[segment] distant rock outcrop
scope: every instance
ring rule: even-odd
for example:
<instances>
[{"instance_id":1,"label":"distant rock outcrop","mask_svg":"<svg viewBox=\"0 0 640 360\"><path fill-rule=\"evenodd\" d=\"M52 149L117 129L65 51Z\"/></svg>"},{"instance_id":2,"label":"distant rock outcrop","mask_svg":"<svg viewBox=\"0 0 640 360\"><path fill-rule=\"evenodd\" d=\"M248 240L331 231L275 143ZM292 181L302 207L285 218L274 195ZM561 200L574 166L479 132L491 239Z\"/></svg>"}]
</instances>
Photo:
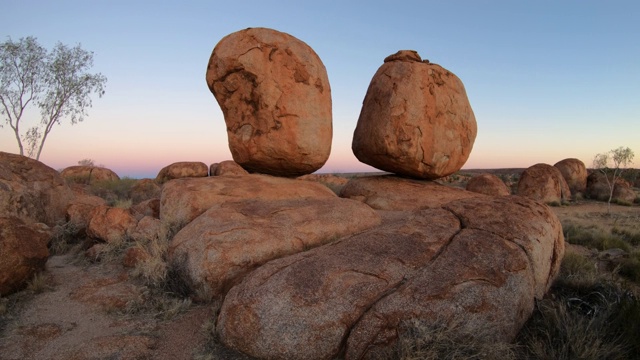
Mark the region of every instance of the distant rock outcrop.
<instances>
[{"instance_id":1,"label":"distant rock outcrop","mask_svg":"<svg viewBox=\"0 0 640 360\"><path fill-rule=\"evenodd\" d=\"M568 158L558 162L553 166L559 169L567 184L572 194L576 195L577 193L583 194L586 190L588 172L585 165L581 160L573 158Z\"/></svg>"},{"instance_id":2,"label":"distant rock outcrop","mask_svg":"<svg viewBox=\"0 0 640 360\"><path fill-rule=\"evenodd\" d=\"M497 176L489 173L485 173L473 177L467 182L466 189L468 191L479 193L492 196L501 196L510 195L510 191L506 184Z\"/></svg>"},{"instance_id":3,"label":"distant rock outcrop","mask_svg":"<svg viewBox=\"0 0 640 360\"><path fill-rule=\"evenodd\" d=\"M436 179L449 175L459 170L469 157L477 132L477 124L462 82L452 73L438 65L423 61L415 51L405 50L387 57L372 79L366 94L353 138L352 149L356 157L362 162L382 170L417 178Z\"/></svg>"},{"instance_id":4,"label":"distant rock outcrop","mask_svg":"<svg viewBox=\"0 0 640 360\"><path fill-rule=\"evenodd\" d=\"M162 184L172 179L196 177L208 177L209 171L207 165L201 162L175 162L161 169L155 179L157 183Z\"/></svg>"},{"instance_id":5,"label":"distant rock outcrop","mask_svg":"<svg viewBox=\"0 0 640 360\"><path fill-rule=\"evenodd\" d=\"M120 177L110 169L102 167L78 165L79 166L71 166L64 169L60 173L62 177L69 181L84 184L93 184L105 181L115 181L120 180Z\"/></svg>"},{"instance_id":6,"label":"distant rock outcrop","mask_svg":"<svg viewBox=\"0 0 640 360\"><path fill-rule=\"evenodd\" d=\"M219 163L213 164L210 167L210 176L215 176L238 175L246 175L249 173L237 163L235 161L227 160L228 161L223 161Z\"/></svg>"},{"instance_id":7,"label":"distant rock outcrop","mask_svg":"<svg viewBox=\"0 0 640 360\"><path fill-rule=\"evenodd\" d=\"M328 158L331 149L332 131L331 91L325 67L319 57L308 45L291 35L267 28L248 28L226 36L215 46L207 68L206 81L223 112L227 128L230 149L234 160L248 171L266 174L291 177L312 173L322 167Z\"/></svg>"},{"instance_id":8,"label":"distant rock outcrop","mask_svg":"<svg viewBox=\"0 0 640 360\"><path fill-rule=\"evenodd\" d=\"M553 166L540 163L527 168L521 175L518 184L518 189L517 194L523 196L546 203L556 203L560 204L564 201L569 201L571 197L571 193L565 180L559 169Z\"/></svg>"}]
</instances>

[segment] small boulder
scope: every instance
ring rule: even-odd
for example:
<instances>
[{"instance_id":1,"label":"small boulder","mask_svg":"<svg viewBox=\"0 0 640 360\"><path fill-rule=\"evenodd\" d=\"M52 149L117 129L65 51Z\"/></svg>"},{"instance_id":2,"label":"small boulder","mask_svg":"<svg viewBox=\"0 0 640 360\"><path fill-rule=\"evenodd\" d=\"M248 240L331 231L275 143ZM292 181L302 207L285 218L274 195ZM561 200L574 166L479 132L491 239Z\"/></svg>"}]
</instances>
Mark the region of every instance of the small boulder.
<instances>
[{"instance_id":1,"label":"small boulder","mask_svg":"<svg viewBox=\"0 0 640 360\"><path fill-rule=\"evenodd\" d=\"M99 182L120 180L120 177L110 169L102 167L78 165L79 166L71 166L64 169L60 174L66 181L83 184L94 184Z\"/></svg>"},{"instance_id":2,"label":"small boulder","mask_svg":"<svg viewBox=\"0 0 640 360\"><path fill-rule=\"evenodd\" d=\"M49 256L48 245L52 234L36 224L30 225L26 223L18 217L0 217L0 296L4 296L22 289L33 276L37 273L44 270L45 264Z\"/></svg>"},{"instance_id":3,"label":"small boulder","mask_svg":"<svg viewBox=\"0 0 640 360\"><path fill-rule=\"evenodd\" d=\"M210 173L211 176L215 176L236 175L246 175L249 173L237 163L234 161L228 160L219 163L214 167L213 165L209 168L213 170Z\"/></svg>"},{"instance_id":4,"label":"small boulder","mask_svg":"<svg viewBox=\"0 0 640 360\"><path fill-rule=\"evenodd\" d=\"M132 241L140 243L147 243L153 240L158 238L161 230L161 224L160 220L154 217L150 216L145 216L138 221L134 229L128 234Z\"/></svg>"},{"instance_id":5,"label":"small boulder","mask_svg":"<svg viewBox=\"0 0 640 360\"><path fill-rule=\"evenodd\" d=\"M131 206L130 210L133 215L139 220L145 216L149 216L157 219L159 218L160 202L159 195L158 198L152 198L141 202Z\"/></svg>"},{"instance_id":6,"label":"small boulder","mask_svg":"<svg viewBox=\"0 0 640 360\"><path fill-rule=\"evenodd\" d=\"M135 229L138 222L128 209L116 208L105 206L100 206L95 209L87 228L86 232L88 236L109 243L118 244L127 240L131 234Z\"/></svg>"},{"instance_id":7,"label":"small boulder","mask_svg":"<svg viewBox=\"0 0 640 360\"><path fill-rule=\"evenodd\" d=\"M405 50L388 57L373 77L366 94L353 138L352 149L358 160L379 169L411 177L434 180L454 173L462 167L470 155L477 134L477 124L462 82L454 74L438 65L423 61L415 51Z\"/></svg>"},{"instance_id":8,"label":"small boulder","mask_svg":"<svg viewBox=\"0 0 640 360\"><path fill-rule=\"evenodd\" d=\"M491 196L503 196L510 195L509 189L506 185L500 178L495 175L487 173L485 173L473 177L467 182L466 189L468 191L474 192Z\"/></svg>"},{"instance_id":9,"label":"small boulder","mask_svg":"<svg viewBox=\"0 0 640 360\"><path fill-rule=\"evenodd\" d=\"M173 179L199 177L208 177L208 169L207 165L201 162L177 162L169 165L160 170L155 180L159 184L163 184L168 181Z\"/></svg>"},{"instance_id":10,"label":"small boulder","mask_svg":"<svg viewBox=\"0 0 640 360\"><path fill-rule=\"evenodd\" d=\"M528 168L521 174L518 184L517 194L526 197L549 204L555 203L560 204L565 201L569 201L571 197L571 193L565 180L559 169L551 165L539 163Z\"/></svg>"},{"instance_id":11,"label":"small boulder","mask_svg":"<svg viewBox=\"0 0 640 360\"><path fill-rule=\"evenodd\" d=\"M332 132L331 91L325 67L316 53L305 43L291 35L267 28L249 28L225 36L214 48L207 67L206 82L222 110L227 127L228 140L233 159L245 169L251 172L290 177L308 174L320 169L328 159L331 150Z\"/></svg>"},{"instance_id":12,"label":"small boulder","mask_svg":"<svg viewBox=\"0 0 640 360\"><path fill-rule=\"evenodd\" d=\"M591 199L602 201L608 201L610 196L610 187L606 177L602 172L598 171L593 171L587 176L586 196Z\"/></svg>"},{"instance_id":13,"label":"small boulder","mask_svg":"<svg viewBox=\"0 0 640 360\"><path fill-rule=\"evenodd\" d=\"M134 268L140 263L149 259L150 257L149 253L143 248L138 246L134 246L126 250L123 259L123 266L129 268Z\"/></svg>"},{"instance_id":14,"label":"small boulder","mask_svg":"<svg viewBox=\"0 0 640 360\"><path fill-rule=\"evenodd\" d=\"M573 158L569 158L560 161L554 165L560 171L566 182L572 194L585 193L586 189L588 173L585 164L581 160Z\"/></svg>"},{"instance_id":15,"label":"small boulder","mask_svg":"<svg viewBox=\"0 0 640 360\"><path fill-rule=\"evenodd\" d=\"M635 200L638 195L636 193L629 185L620 183L616 183L614 187L613 196L612 194L612 199L621 204L629 205L633 204Z\"/></svg>"}]
</instances>

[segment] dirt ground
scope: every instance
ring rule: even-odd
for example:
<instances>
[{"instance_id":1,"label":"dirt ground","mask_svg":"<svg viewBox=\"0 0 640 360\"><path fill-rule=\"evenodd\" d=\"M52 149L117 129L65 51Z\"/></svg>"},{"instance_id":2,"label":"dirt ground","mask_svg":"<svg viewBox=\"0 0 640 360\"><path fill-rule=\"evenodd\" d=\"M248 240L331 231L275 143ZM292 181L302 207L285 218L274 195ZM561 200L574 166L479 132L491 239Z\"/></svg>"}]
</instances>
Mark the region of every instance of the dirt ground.
<instances>
[{"instance_id":1,"label":"dirt ground","mask_svg":"<svg viewBox=\"0 0 640 360\"><path fill-rule=\"evenodd\" d=\"M145 290L130 279L126 270L119 264L78 264L74 255L51 256L46 266L44 290L40 293L28 296L13 295L3 300L18 303L4 315L4 319L0 326L0 360L35 359L216 359L243 359L241 355L229 353L219 347L211 348L210 333L214 315L211 305L190 305L186 311L168 320L144 313L129 314L123 310L127 304L144 301ZM608 231L614 227L640 232L640 206L623 206L612 204L610 214L606 203L590 201L580 201L570 205L551 208L563 222L571 222L577 225L598 227Z\"/></svg>"}]
</instances>

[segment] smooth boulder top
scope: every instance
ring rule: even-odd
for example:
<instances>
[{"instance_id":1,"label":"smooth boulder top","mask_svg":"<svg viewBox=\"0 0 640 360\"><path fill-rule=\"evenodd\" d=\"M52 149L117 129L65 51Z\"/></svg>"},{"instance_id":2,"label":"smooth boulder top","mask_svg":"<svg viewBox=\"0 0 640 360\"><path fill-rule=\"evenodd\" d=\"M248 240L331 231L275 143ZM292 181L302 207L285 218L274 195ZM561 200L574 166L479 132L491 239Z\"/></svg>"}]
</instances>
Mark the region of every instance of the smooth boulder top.
<instances>
[{"instance_id":1,"label":"smooth boulder top","mask_svg":"<svg viewBox=\"0 0 640 360\"><path fill-rule=\"evenodd\" d=\"M227 127L229 146L234 161L250 172L289 177L309 174L321 168L327 160L331 150L332 132L331 91L325 67L317 54L304 42L288 34L267 28L249 28L227 35L215 46L207 66L206 81L222 110Z\"/></svg>"},{"instance_id":2,"label":"smooth boulder top","mask_svg":"<svg viewBox=\"0 0 640 360\"><path fill-rule=\"evenodd\" d=\"M367 91L352 142L352 149L356 157L362 162L382 170L406 176L432 180L447 176L459 170L464 164L470 155L477 132L477 124L463 85L459 78L449 71L438 65L423 61L416 51L410 50L403 50L388 57L373 77Z\"/></svg>"}]
</instances>

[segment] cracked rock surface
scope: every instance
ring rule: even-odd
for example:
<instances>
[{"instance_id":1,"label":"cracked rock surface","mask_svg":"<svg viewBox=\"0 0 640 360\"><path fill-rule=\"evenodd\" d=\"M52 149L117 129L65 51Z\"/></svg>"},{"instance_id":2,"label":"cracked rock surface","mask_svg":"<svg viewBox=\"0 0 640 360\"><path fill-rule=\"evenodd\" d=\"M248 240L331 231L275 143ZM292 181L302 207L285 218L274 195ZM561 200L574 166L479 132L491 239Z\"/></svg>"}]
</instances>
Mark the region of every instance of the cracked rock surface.
<instances>
[{"instance_id":1,"label":"cracked rock surface","mask_svg":"<svg viewBox=\"0 0 640 360\"><path fill-rule=\"evenodd\" d=\"M234 160L248 171L281 176L298 176L311 173L322 167L330 155L332 135L331 91L325 67L316 53L305 43L291 35L267 28L249 28L227 35L215 46L207 68L206 81L223 112L227 128L230 149Z\"/></svg>"},{"instance_id":2,"label":"cracked rock surface","mask_svg":"<svg viewBox=\"0 0 640 360\"><path fill-rule=\"evenodd\" d=\"M416 51L403 50L386 58L384 63L373 76L365 97L352 142L352 149L356 157L362 162L382 170L416 178L435 179L449 175L459 170L464 164L470 155L477 132L477 124L463 84L457 76L440 66L422 60Z\"/></svg>"},{"instance_id":3,"label":"cracked rock surface","mask_svg":"<svg viewBox=\"0 0 640 360\"><path fill-rule=\"evenodd\" d=\"M258 358L279 359L332 359L338 357L348 359L372 358L394 344L404 321L455 322L465 324L459 329L470 334L488 333L496 340L511 340L532 312L536 298L542 297L557 274L564 251L564 241L559 221L548 207L532 200L516 196L464 196L463 191L458 198L443 198L426 206L419 204L413 209L377 210L382 219L382 225L307 251L268 262L251 273L228 292L219 315L216 331L226 345ZM437 196L440 187L426 186L419 197ZM414 187L398 187L397 192L405 191L417 197ZM369 186L369 195L376 193L375 187ZM377 193L377 197L384 197L384 190ZM388 178L382 183L393 182L394 178ZM395 178L398 184L407 180Z\"/></svg>"}]
</instances>

